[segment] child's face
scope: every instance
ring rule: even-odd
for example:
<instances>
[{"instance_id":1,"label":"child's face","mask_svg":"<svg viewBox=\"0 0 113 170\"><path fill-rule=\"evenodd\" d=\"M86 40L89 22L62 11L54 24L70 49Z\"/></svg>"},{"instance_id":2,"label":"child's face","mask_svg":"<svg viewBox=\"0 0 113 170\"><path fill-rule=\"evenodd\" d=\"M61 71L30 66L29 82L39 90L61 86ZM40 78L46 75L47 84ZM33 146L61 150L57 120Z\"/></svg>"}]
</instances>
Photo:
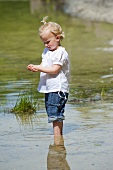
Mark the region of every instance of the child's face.
<instances>
[{"instance_id":1,"label":"child's face","mask_svg":"<svg viewBox=\"0 0 113 170\"><path fill-rule=\"evenodd\" d=\"M60 44L60 37L58 36L56 36L48 30L45 31L45 32L40 35L40 37L43 42L45 46L46 47L50 50L53 51L57 49Z\"/></svg>"}]
</instances>

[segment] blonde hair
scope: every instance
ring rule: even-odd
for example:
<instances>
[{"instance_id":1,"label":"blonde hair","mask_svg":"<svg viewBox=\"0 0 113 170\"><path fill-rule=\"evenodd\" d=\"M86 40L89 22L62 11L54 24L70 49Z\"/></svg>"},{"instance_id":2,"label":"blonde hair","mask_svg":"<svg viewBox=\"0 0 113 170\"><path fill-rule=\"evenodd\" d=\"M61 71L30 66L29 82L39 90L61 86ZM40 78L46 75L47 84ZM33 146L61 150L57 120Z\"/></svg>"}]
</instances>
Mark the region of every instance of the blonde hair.
<instances>
[{"instance_id":1,"label":"blonde hair","mask_svg":"<svg viewBox=\"0 0 113 170\"><path fill-rule=\"evenodd\" d=\"M61 26L58 24L54 22L46 22L47 17L48 18L46 15L46 18L45 16L41 22L44 24L39 28L39 35L41 35L44 31L48 30L55 35L58 35L60 37L60 41L61 39L62 41L65 36L63 31L62 30Z\"/></svg>"}]
</instances>

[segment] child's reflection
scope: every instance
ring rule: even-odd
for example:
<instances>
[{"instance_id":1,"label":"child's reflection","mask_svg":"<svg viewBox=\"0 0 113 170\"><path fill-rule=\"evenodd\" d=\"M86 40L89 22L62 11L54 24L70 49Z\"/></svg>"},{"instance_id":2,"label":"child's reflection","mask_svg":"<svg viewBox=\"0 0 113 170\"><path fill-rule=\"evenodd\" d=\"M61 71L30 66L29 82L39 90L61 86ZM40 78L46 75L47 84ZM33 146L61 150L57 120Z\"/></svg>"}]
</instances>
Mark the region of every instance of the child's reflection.
<instances>
[{"instance_id":1,"label":"child's reflection","mask_svg":"<svg viewBox=\"0 0 113 170\"><path fill-rule=\"evenodd\" d=\"M64 145L64 142L63 137L57 139L57 137L54 139L56 140L54 144L55 145L50 145L49 148L49 150L47 158L47 169L50 170L70 170L70 168L67 162L66 157L66 149ZM56 141L58 142L59 140L59 144L57 145L56 146Z\"/></svg>"}]
</instances>

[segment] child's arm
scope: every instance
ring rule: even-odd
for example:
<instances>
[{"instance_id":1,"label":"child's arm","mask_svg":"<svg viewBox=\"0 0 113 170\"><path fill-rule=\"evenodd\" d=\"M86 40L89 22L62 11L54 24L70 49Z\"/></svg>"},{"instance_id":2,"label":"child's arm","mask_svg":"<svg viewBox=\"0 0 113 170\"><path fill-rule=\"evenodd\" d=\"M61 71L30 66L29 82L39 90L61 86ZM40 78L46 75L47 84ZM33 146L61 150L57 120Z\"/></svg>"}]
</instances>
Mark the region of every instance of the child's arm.
<instances>
[{"instance_id":1,"label":"child's arm","mask_svg":"<svg viewBox=\"0 0 113 170\"><path fill-rule=\"evenodd\" d=\"M59 73L60 69L61 69L61 65L58 65L56 64L50 67L43 67L42 64L38 65L35 65L31 64L27 66L27 69L34 72L42 72L50 74L55 74Z\"/></svg>"},{"instance_id":2,"label":"child's arm","mask_svg":"<svg viewBox=\"0 0 113 170\"><path fill-rule=\"evenodd\" d=\"M42 65L38 65L38 71L41 72L47 73L50 74L58 74L61 69L62 66L57 64L55 64L50 67L43 67Z\"/></svg>"}]
</instances>

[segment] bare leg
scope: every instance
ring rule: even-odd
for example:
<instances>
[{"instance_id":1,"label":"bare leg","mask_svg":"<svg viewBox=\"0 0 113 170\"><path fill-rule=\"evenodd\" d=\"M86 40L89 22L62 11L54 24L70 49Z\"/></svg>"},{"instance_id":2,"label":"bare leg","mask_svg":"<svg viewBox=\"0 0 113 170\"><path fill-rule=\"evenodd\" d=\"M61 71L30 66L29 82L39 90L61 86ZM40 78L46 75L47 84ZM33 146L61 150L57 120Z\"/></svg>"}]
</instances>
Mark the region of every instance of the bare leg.
<instances>
[{"instance_id":1,"label":"bare leg","mask_svg":"<svg viewBox=\"0 0 113 170\"><path fill-rule=\"evenodd\" d=\"M61 136L62 134L63 126L63 122L54 121L53 124L54 136Z\"/></svg>"},{"instance_id":2,"label":"bare leg","mask_svg":"<svg viewBox=\"0 0 113 170\"><path fill-rule=\"evenodd\" d=\"M54 143L57 145L59 145L62 137L63 123L63 122L54 121L53 123L54 137Z\"/></svg>"}]
</instances>

